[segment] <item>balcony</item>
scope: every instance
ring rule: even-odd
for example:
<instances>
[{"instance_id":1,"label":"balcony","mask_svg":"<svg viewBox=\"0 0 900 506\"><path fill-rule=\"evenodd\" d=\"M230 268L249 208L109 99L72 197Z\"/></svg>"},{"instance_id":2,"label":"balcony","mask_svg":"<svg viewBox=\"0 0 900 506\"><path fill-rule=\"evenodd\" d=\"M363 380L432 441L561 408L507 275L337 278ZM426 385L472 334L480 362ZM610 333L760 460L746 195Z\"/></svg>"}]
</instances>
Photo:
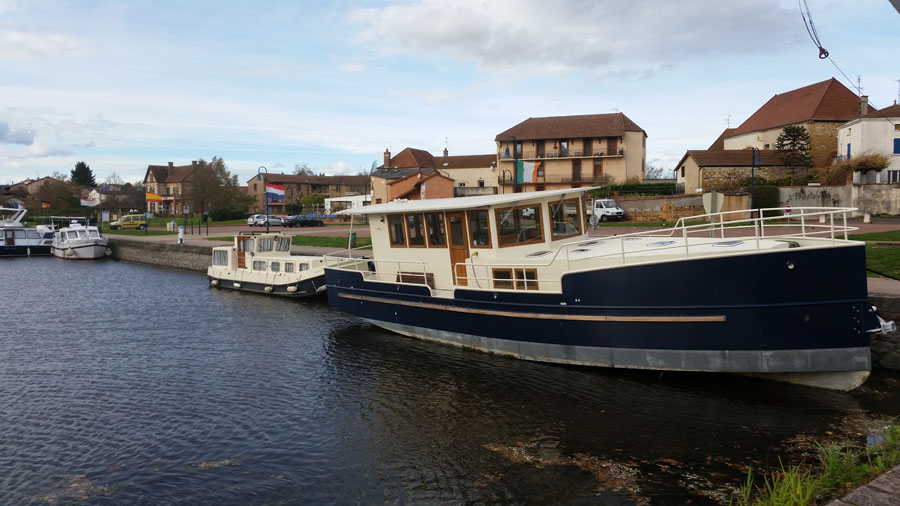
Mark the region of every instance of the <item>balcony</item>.
<instances>
[{"instance_id":1,"label":"balcony","mask_svg":"<svg viewBox=\"0 0 900 506\"><path fill-rule=\"evenodd\" d=\"M548 159L587 159L610 158L620 158L624 156L624 149L619 149L617 153L607 154L604 152L596 152L592 154L585 154L581 151L572 151L564 155L557 152L535 153L525 153L517 158L523 161L538 161ZM513 155L507 156L502 153L498 156L502 160L513 160Z\"/></svg>"}]
</instances>

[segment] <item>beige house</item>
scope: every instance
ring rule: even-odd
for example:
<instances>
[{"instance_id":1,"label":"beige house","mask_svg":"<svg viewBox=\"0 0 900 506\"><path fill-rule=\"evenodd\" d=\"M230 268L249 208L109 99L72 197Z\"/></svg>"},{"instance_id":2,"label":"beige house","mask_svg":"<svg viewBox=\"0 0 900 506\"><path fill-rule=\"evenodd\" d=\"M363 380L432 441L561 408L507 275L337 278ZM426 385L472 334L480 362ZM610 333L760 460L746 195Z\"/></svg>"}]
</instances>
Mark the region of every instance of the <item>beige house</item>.
<instances>
[{"instance_id":1,"label":"beige house","mask_svg":"<svg viewBox=\"0 0 900 506\"><path fill-rule=\"evenodd\" d=\"M285 196L284 200L269 199L269 214L285 214L286 205L299 204L302 197L316 194L323 195L327 198L342 197L365 194L369 192L369 177L364 175L356 176L318 176L283 174L267 174L262 173L252 177L247 183L246 194L254 197L255 201L250 207L250 213L265 213L265 183L284 186Z\"/></svg>"},{"instance_id":2,"label":"beige house","mask_svg":"<svg viewBox=\"0 0 900 506\"><path fill-rule=\"evenodd\" d=\"M837 128L844 123L876 110L868 105L866 97L859 97L835 79L827 80L774 96L738 127L723 134L723 150L741 150L753 147L768 151L775 149L777 139L786 126L801 126L806 128L810 135L810 155L816 167L830 166L836 155L837 135Z\"/></svg>"},{"instance_id":3,"label":"beige house","mask_svg":"<svg viewBox=\"0 0 900 506\"><path fill-rule=\"evenodd\" d=\"M198 162L193 160L190 165L174 166L173 162L168 162L168 166L149 165L143 180L144 185L148 192L162 196L162 202L146 201L146 211L165 216L174 216L181 215L183 211L185 187L189 180L192 173L196 170Z\"/></svg>"},{"instance_id":4,"label":"beige house","mask_svg":"<svg viewBox=\"0 0 900 506\"><path fill-rule=\"evenodd\" d=\"M533 191L581 187L606 182L622 183L630 179L640 179L644 178L647 133L623 113L603 114L530 118L499 134L495 138L501 183L505 191L513 191L516 185L519 191ZM531 180L514 184L515 169L514 164L516 158L534 166Z\"/></svg>"},{"instance_id":5,"label":"beige house","mask_svg":"<svg viewBox=\"0 0 900 506\"><path fill-rule=\"evenodd\" d=\"M442 177L431 181L431 189L424 193L424 198L441 198L459 196L494 194L498 193L498 173L496 169L496 154L451 156L445 148L443 156L435 157L427 151L413 148L406 148L392 157L389 149L384 152L384 164L376 169L371 176L373 203L384 203L399 198L409 198L407 193L417 181L436 174ZM409 178L416 178L416 182L411 182Z\"/></svg>"},{"instance_id":6,"label":"beige house","mask_svg":"<svg viewBox=\"0 0 900 506\"><path fill-rule=\"evenodd\" d=\"M752 154L751 150L688 150L678 164L676 169L676 183L683 184L685 194L702 193L709 190L714 186L721 190L738 186L743 179L753 176L771 180L788 175L777 153L773 151L759 151L759 159L751 171Z\"/></svg>"}]
</instances>

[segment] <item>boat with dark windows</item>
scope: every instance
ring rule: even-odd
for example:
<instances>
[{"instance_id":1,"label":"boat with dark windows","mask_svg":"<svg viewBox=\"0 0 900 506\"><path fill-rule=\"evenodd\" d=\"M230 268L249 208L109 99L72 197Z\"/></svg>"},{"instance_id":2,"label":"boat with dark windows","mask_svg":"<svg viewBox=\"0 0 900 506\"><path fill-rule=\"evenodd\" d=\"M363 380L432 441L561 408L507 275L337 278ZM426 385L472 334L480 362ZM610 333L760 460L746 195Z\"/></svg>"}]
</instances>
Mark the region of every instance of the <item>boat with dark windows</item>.
<instances>
[{"instance_id":1,"label":"boat with dark windows","mask_svg":"<svg viewBox=\"0 0 900 506\"><path fill-rule=\"evenodd\" d=\"M233 245L213 248L211 264L207 272L211 286L289 297L301 297L323 294L325 290L323 257L319 256L291 255L290 250L292 236L284 234L244 232L234 237Z\"/></svg>"},{"instance_id":2,"label":"boat with dark windows","mask_svg":"<svg viewBox=\"0 0 900 506\"><path fill-rule=\"evenodd\" d=\"M53 235L51 250L53 256L65 259L93 259L102 258L111 254L108 244L108 238L101 235L96 226L86 225L86 218L74 217L51 217L51 223L60 220L68 221L69 223L59 228Z\"/></svg>"},{"instance_id":3,"label":"boat with dark windows","mask_svg":"<svg viewBox=\"0 0 900 506\"><path fill-rule=\"evenodd\" d=\"M847 239L847 219L855 209L839 208L764 209L753 215L748 211L724 212L681 219L673 228L604 237L594 237L586 223L584 196L591 188L385 203L341 212L367 216L372 239L372 258L355 258L350 250L326 256L325 276L329 302L335 307L399 334L520 358L554 363L642 369L739 373L846 391L864 383L871 369L869 333L891 330L893 323L882 320L868 302L864 243Z\"/></svg>"},{"instance_id":4,"label":"boat with dark windows","mask_svg":"<svg viewBox=\"0 0 900 506\"><path fill-rule=\"evenodd\" d=\"M0 250L0 256L43 256L50 255L53 236L52 228L45 225L38 225L34 227L27 227L21 222L27 212L24 208L0 208Z\"/></svg>"}]
</instances>

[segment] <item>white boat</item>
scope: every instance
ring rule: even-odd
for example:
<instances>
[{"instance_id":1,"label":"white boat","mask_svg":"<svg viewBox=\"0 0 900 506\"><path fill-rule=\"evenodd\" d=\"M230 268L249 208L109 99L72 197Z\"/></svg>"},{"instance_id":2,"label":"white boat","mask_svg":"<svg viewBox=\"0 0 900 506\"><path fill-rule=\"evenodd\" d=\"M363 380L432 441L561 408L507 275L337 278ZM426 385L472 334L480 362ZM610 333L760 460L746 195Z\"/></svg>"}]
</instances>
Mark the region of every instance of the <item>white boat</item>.
<instances>
[{"instance_id":1,"label":"white boat","mask_svg":"<svg viewBox=\"0 0 900 506\"><path fill-rule=\"evenodd\" d=\"M51 255L52 235L52 228L44 225L39 225L35 227L27 227L22 224L22 220L27 212L24 208L0 208L0 256L30 256Z\"/></svg>"},{"instance_id":2,"label":"white boat","mask_svg":"<svg viewBox=\"0 0 900 506\"><path fill-rule=\"evenodd\" d=\"M101 235L97 227L84 224L85 218L57 217L51 217L51 220L69 220L68 224L58 229L54 234L51 249L53 256L65 259L95 259L110 255L111 251L108 247L108 238Z\"/></svg>"},{"instance_id":3,"label":"white boat","mask_svg":"<svg viewBox=\"0 0 900 506\"><path fill-rule=\"evenodd\" d=\"M291 235L275 233L244 233L234 237L233 245L213 248L211 265L208 269L208 277L212 286L289 297L303 297L324 293L325 289L323 257L319 256L292 255L290 251Z\"/></svg>"},{"instance_id":4,"label":"white boat","mask_svg":"<svg viewBox=\"0 0 900 506\"><path fill-rule=\"evenodd\" d=\"M606 237L591 236L584 211L587 188L388 203L343 211L338 214L367 215L372 238L372 259L348 258L351 252L326 256L325 273L329 304L399 334L525 359L568 364L625 368L740 373L846 391L862 384L870 372L869 333L891 330L893 323L882 320L868 302L864 243L847 239L847 219L853 208L764 209L760 218L746 210L684 218L674 228Z\"/></svg>"}]
</instances>

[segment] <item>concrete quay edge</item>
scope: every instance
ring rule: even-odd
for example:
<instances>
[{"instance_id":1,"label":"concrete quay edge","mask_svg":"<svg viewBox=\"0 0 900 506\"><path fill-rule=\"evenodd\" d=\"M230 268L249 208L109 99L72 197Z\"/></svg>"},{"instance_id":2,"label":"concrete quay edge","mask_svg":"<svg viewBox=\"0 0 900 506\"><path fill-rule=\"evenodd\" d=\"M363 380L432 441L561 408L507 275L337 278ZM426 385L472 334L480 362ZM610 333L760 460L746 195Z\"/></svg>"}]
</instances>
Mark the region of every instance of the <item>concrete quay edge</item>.
<instances>
[{"instance_id":1,"label":"concrete quay edge","mask_svg":"<svg viewBox=\"0 0 900 506\"><path fill-rule=\"evenodd\" d=\"M892 506L900 504L900 464L890 470L878 476L871 481L855 489L841 498L830 501L824 506Z\"/></svg>"}]
</instances>

